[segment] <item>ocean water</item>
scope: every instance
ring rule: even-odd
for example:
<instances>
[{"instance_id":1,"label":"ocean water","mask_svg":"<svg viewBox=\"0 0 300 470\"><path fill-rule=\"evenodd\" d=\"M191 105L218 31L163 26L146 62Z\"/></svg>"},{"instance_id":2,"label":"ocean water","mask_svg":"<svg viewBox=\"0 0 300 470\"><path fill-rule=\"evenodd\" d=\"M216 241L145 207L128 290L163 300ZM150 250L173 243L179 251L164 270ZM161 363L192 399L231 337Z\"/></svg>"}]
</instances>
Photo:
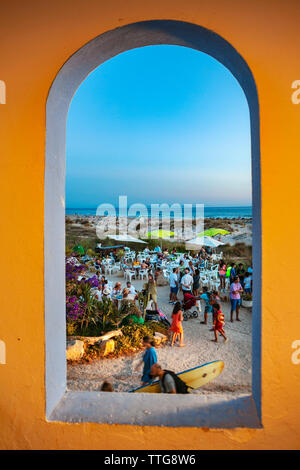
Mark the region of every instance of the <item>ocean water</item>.
<instances>
[{"instance_id":1,"label":"ocean water","mask_svg":"<svg viewBox=\"0 0 300 470\"><path fill-rule=\"evenodd\" d=\"M242 206L230 207L232 206L224 207L214 207L204 206L204 214L205 218L239 218L237 217L246 218L252 218L252 206ZM97 208L66 208L66 215L96 215ZM195 207L193 207L193 216L195 216ZM150 207L148 207L148 211L150 215Z\"/></svg>"}]
</instances>

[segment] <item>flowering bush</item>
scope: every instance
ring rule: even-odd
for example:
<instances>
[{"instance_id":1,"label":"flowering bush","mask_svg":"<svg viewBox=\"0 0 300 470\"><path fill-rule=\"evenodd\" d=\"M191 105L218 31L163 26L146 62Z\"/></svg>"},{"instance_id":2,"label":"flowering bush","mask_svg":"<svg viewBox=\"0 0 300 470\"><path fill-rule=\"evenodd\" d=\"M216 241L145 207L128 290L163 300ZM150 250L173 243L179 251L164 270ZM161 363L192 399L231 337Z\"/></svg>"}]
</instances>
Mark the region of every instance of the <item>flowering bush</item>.
<instances>
[{"instance_id":1,"label":"flowering bush","mask_svg":"<svg viewBox=\"0 0 300 470\"><path fill-rule=\"evenodd\" d=\"M82 274L87 270L91 271L88 266L79 263L76 258L66 259L66 308L67 334L78 334L92 336L97 335L108 329L117 328L121 322L124 315L120 312L111 300L106 300L99 302L95 297L93 293L93 289L99 287L99 281L96 275L87 279L78 280L78 276Z\"/></svg>"},{"instance_id":2,"label":"flowering bush","mask_svg":"<svg viewBox=\"0 0 300 470\"><path fill-rule=\"evenodd\" d=\"M83 317L85 311L86 305L84 302L80 302L78 298L74 295L72 296L67 296L66 299L66 312L67 320L73 321L73 322Z\"/></svg>"},{"instance_id":3,"label":"flowering bush","mask_svg":"<svg viewBox=\"0 0 300 470\"><path fill-rule=\"evenodd\" d=\"M89 285L92 287L98 287L100 283L96 275L92 277L86 280L85 279L85 283L91 284Z\"/></svg>"},{"instance_id":4,"label":"flowering bush","mask_svg":"<svg viewBox=\"0 0 300 470\"><path fill-rule=\"evenodd\" d=\"M84 272L86 268L85 265L80 265L82 264L77 265L71 262L67 261L66 264L66 279L69 280L76 280L78 276Z\"/></svg>"}]
</instances>

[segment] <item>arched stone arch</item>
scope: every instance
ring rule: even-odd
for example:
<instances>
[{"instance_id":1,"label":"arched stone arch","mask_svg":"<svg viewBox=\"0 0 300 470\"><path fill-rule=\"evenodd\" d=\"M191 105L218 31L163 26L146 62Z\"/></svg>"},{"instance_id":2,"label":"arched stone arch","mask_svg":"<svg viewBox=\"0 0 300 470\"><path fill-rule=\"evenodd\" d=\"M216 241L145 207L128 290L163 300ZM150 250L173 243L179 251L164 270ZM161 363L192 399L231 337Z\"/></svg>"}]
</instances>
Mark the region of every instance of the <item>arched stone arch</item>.
<instances>
[{"instance_id":1,"label":"arched stone arch","mask_svg":"<svg viewBox=\"0 0 300 470\"><path fill-rule=\"evenodd\" d=\"M71 56L59 71L50 89L47 101L46 118L45 202L45 321L46 343L46 413L48 419L67 421L85 421L178 426L203 426L226 427L245 426L256 427L260 425L261 413L261 384L260 375L261 353L261 218L259 112L258 96L254 79L246 62L231 44L214 32L195 24L171 20L155 20L130 24L102 34L85 45ZM66 124L69 105L75 92L84 79L97 67L107 60L130 49L151 45L163 44L183 46L195 49L210 55L227 67L238 81L244 92L249 106L251 134L252 174L254 295L253 326L252 396L225 402L209 402L204 406L199 395L184 397L174 396L170 402L169 397L159 396L160 406L157 406L157 397L142 395L138 398L133 395L120 393L103 395L95 392L66 392L65 317L65 267L64 263L65 247L65 152ZM143 413L145 409L149 410L148 414ZM130 408L135 410L134 417Z\"/></svg>"}]
</instances>

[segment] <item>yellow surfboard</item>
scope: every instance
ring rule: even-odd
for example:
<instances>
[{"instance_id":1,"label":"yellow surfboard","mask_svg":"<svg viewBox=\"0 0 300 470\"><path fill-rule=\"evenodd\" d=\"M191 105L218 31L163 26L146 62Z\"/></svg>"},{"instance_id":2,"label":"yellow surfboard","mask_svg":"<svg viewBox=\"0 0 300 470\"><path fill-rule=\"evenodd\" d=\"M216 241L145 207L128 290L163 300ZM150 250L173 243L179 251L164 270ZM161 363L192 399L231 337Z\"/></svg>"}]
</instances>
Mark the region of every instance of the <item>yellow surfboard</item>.
<instances>
[{"instance_id":1,"label":"yellow surfboard","mask_svg":"<svg viewBox=\"0 0 300 470\"><path fill-rule=\"evenodd\" d=\"M177 374L187 385L193 389L197 389L206 384L220 375L223 370L224 366L224 361L214 361L182 372ZM156 381L148 385L142 386L132 391L132 393L161 393L159 382L160 381Z\"/></svg>"}]
</instances>

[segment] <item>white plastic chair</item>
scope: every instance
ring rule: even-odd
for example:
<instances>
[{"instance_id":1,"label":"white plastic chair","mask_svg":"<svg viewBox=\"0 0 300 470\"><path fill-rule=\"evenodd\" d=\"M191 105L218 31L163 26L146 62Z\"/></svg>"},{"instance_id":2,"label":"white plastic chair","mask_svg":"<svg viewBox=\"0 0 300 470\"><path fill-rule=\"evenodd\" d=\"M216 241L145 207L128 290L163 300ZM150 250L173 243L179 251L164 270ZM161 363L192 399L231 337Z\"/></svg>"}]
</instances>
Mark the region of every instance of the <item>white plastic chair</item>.
<instances>
[{"instance_id":1,"label":"white plastic chair","mask_svg":"<svg viewBox=\"0 0 300 470\"><path fill-rule=\"evenodd\" d=\"M111 275L113 271L113 267L112 265L108 265L106 266L105 267L105 273Z\"/></svg>"},{"instance_id":2,"label":"white plastic chair","mask_svg":"<svg viewBox=\"0 0 300 470\"><path fill-rule=\"evenodd\" d=\"M142 279L144 279L148 281L148 274L147 270L140 270L139 274L139 278Z\"/></svg>"},{"instance_id":3,"label":"white plastic chair","mask_svg":"<svg viewBox=\"0 0 300 470\"><path fill-rule=\"evenodd\" d=\"M126 270L125 273L126 280L127 278L131 283L132 278L134 277L136 280L136 272L134 271Z\"/></svg>"}]
</instances>

